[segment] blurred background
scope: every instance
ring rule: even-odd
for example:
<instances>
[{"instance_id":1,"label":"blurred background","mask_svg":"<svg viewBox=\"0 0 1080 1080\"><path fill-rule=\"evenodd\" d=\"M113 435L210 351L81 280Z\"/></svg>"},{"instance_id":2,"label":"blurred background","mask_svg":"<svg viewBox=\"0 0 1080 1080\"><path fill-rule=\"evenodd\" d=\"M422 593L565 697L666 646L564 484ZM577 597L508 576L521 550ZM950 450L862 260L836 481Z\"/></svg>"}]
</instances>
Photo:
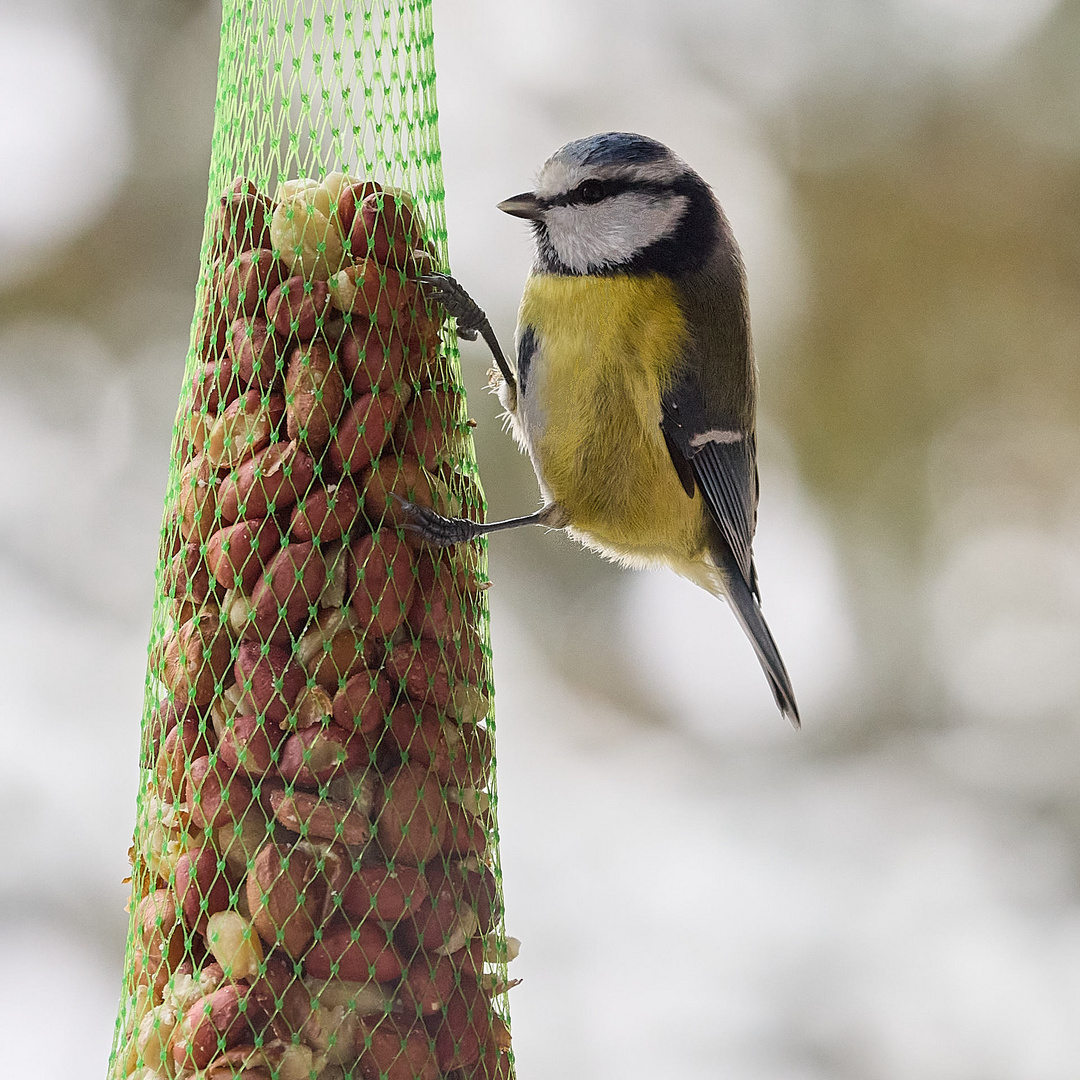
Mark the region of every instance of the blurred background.
<instances>
[{"instance_id":1,"label":"blurred background","mask_svg":"<svg viewBox=\"0 0 1080 1080\"><path fill-rule=\"evenodd\" d=\"M512 1000L521 1080L669 1077L778 1080L1055 1080L1080 1075L1080 363L1080 2L1069 0L544 0L436 0L436 46L452 265L508 344L531 249L527 230L493 204L528 187L540 163L564 141L608 128L638 131L663 139L713 183L747 258L761 384L761 507L757 550L766 610L798 691L805 729L796 735L777 714L751 650L724 607L668 573L624 573L542 529L497 536L491 543L501 826L509 931L524 941ZM205 0L0 0L0 132L8 165L0 219L0 433L9 463L0 482L0 821L0 1037L9 1074L84 1080L103 1076L120 985L143 676L170 437L192 312L209 161L220 11ZM468 344L463 358L491 515L525 514L537 505L533 472L501 430L484 351Z\"/></svg>"}]
</instances>

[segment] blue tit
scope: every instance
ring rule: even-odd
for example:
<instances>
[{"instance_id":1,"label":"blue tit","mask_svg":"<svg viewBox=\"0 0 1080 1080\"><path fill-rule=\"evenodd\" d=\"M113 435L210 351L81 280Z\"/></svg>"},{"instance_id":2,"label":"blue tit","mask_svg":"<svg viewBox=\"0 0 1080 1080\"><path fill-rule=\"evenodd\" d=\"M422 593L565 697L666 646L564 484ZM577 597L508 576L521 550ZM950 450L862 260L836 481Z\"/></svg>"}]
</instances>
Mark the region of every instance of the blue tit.
<instances>
[{"instance_id":1,"label":"blue tit","mask_svg":"<svg viewBox=\"0 0 1080 1080\"><path fill-rule=\"evenodd\" d=\"M800 718L789 677L762 612L752 548L758 498L755 422L757 384L744 267L728 222L705 180L663 144L641 135L614 132L569 142L542 166L535 189L499 203L500 210L531 222L536 255L521 303L516 340L516 371L508 364L482 311L451 276L428 275L427 294L457 318L461 336L486 339L501 372L500 394L516 439L531 458L543 497L543 509L524 517L478 524L411 507L410 525L432 543L457 543L484 533L531 523L566 529L587 546L628 567L666 565L728 603L756 651L778 707L797 726Z\"/></svg>"}]
</instances>

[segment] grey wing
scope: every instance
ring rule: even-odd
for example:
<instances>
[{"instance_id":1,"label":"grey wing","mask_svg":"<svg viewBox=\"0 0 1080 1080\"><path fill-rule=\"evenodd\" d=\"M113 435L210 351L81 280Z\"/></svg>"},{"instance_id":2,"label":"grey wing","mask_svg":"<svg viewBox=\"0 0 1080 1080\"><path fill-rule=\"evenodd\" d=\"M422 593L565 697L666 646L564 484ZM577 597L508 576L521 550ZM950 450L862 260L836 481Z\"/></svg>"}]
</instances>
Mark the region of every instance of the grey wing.
<instances>
[{"instance_id":1,"label":"grey wing","mask_svg":"<svg viewBox=\"0 0 1080 1080\"><path fill-rule=\"evenodd\" d=\"M711 515L731 550L744 580L755 596L759 596L756 570L753 563L752 543L756 525L756 510L758 489L754 433L740 432L738 441L703 443L689 461Z\"/></svg>"},{"instance_id":2,"label":"grey wing","mask_svg":"<svg viewBox=\"0 0 1080 1080\"><path fill-rule=\"evenodd\" d=\"M696 484L701 491L717 534L712 554L725 582L727 600L754 648L779 708L798 727L799 713L788 673L760 608L760 596L752 552L752 540L755 529L758 486L755 433L707 417L692 384L685 384L663 398L661 426L673 464L691 498Z\"/></svg>"},{"instance_id":3,"label":"grey wing","mask_svg":"<svg viewBox=\"0 0 1080 1080\"><path fill-rule=\"evenodd\" d=\"M686 483L691 476L700 490L711 517L730 551L746 584L756 597L758 590L752 552L758 494L755 435L731 421L707 416L700 394L692 381L684 380L663 398L661 426L674 466L690 496L694 489Z\"/></svg>"}]
</instances>

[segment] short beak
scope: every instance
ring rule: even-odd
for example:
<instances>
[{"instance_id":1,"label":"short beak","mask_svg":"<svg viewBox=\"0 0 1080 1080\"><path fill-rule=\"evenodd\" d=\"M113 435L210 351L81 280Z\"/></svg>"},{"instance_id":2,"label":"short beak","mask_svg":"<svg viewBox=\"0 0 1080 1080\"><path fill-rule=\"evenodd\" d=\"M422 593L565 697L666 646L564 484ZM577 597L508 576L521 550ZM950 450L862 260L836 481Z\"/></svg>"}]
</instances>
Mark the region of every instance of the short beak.
<instances>
[{"instance_id":1,"label":"short beak","mask_svg":"<svg viewBox=\"0 0 1080 1080\"><path fill-rule=\"evenodd\" d=\"M537 220L541 217L543 210L543 205L534 192L525 192L505 200L497 204L497 208L510 215L529 220Z\"/></svg>"}]
</instances>

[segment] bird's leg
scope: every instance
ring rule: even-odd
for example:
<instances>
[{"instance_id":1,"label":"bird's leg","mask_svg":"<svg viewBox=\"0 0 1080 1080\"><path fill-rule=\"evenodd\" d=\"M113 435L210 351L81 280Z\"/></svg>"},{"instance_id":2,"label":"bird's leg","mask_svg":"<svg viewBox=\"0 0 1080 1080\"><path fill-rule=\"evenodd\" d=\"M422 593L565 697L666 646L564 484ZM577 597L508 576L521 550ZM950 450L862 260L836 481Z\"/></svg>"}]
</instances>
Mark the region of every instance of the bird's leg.
<instances>
[{"instance_id":1,"label":"bird's leg","mask_svg":"<svg viewBox=\"0 0 1080 1080\"><path fill-rule=\"evenodd\" d=\"M509 386L512 400L516 395L516 380L485 313L452 276L440 273L433 273L420 276L425 298L442 305L457 321L458 336L471 341L479 335L485 340L503 377Z\"/></svg>"},{"instance_id":2,"label":"bird's leg","mask_svg":"<svg viewBox=\"0 0 1080 1080\"><path fill-rule=\"evenodd\" d=\"M481 535L525 525L536 524L554 528L564 528L568 523L567 515L562 507L556 504L549 504L533 514L494 522L480 523L463 518L452 518L443 516L431 509L396 497L405 518L404 527L420 536L425 541L436 546L449 546L474 539Z\"/></svg>"}]
</instances>

